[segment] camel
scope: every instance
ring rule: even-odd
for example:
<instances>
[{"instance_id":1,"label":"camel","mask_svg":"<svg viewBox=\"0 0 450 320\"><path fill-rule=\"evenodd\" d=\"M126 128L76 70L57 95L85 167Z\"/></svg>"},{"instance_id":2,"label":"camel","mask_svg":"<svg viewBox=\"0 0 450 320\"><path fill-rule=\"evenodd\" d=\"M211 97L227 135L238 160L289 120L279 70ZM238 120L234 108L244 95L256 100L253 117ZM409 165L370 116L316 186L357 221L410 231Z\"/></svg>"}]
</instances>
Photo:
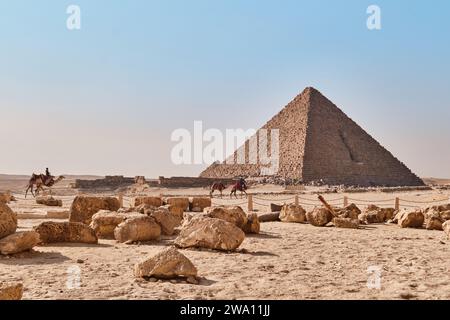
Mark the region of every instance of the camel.
<instances>
[{"instance_id":1,"label":"camel","mask_svg":"<svg viewBox=\"0 0 450 320\"><path fill-rule=\"evenodd\" d=\"M230 195L230 198L232 198L233 193L237 199L237 194L236 196L237 191L240 191L241 193L241 198L244 193L246 196L246 197L248 196L246 190L248 189L246 181L242 178L240 180L233 185Z\"/></svg>"},{"instance_id":2,"label":"camel","mask_svg":"<svg viewBox=\"0 0 450 320\"><path fill-rule=\"evenodd\" d=\"M227 188L226 187L222 182L214 182L211 187L210 190L210 196L212 199L214 191L217 190L220 192L220 196L222 199L223 194L223 190Z\"/></svg>"},{"instance_id":3,"label":"camel","mask_svg":"<svg viewBox=\"0 0 450 320\"><path fill-rule=\"evenodd\" d=\"M51 193L51 187L62 180L66 178L62 175L56 178L53 176L47 176L43 174L37 174L33 173L28 183L27 190L26 188L25 198L27 197L27 193L31 188L31 193L35 198L38 194L40 190L44 191L43 186L50 188L50 195ZM33 186L36 186L35 192L33 194Z\"/></svg>"}]
</instances>

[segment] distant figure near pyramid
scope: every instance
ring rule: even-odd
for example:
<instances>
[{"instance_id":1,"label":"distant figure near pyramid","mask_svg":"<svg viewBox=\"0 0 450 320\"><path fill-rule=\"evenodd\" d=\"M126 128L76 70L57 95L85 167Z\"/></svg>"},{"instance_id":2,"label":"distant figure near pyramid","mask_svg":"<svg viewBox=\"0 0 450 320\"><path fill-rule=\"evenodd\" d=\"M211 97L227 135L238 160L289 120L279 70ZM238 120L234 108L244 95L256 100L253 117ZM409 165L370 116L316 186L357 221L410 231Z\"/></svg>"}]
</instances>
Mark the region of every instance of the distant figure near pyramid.
<instances>
[{"instance_id":1,"label":"distant figure near pyramid","mask_svg":"<svg viewBox=\"0 0 450 320\"><path fill-rule=\"evenodd\" d=\"M378 186L422 186L424 182L345 114L335 105L315 89L308 87L260 129L279 129L279 160L278 173L272 175L282 178L295 179L307 184L318 180L331 185ZM225 162L213 164L201 173L200 177L217 178L232 178L240 176L253 177L265 176L262 164L248 163L249 155L249 141L247 141ZM236 159L237 151L245 152L246 162L242 164L228 164L230 158ZM269 142L266 149L270 150L270 143ZM261 146L257 143L258 151Z\"/></svg>"}]
</instances>

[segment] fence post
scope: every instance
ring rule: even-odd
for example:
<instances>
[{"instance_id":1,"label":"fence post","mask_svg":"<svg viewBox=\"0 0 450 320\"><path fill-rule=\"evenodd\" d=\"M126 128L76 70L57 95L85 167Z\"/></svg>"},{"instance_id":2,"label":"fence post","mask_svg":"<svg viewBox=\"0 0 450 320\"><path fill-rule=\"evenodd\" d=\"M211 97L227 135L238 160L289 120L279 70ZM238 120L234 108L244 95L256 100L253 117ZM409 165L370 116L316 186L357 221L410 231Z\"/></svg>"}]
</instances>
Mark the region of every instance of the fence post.
<instances>
[{"instance_id":1,"label":"fence post","mask_svg":"<svg viewBox=\"0 0 450 320\"><path fill-rule=\"evenodd\" d=\"M295 196L295 205L298 206L299 204L299 198L297 193Z\"/></svg>"},{"instance_id":2,"label":"fence post","mask_svg":"<svg viewBox=\"0 0 450 320\"><path fill-rule=\"evenodd\" d=\"M342 201L344 201L343 206L346 207L348 206L348 197L346 196L344 196L344 200Z\"/></svg>"},{"instance_id":3,"label":"fence post","mask_svg":"<svg viewBox=\"0 0 450 320\"><path fill-rule=\"evenodd\" d=\"M124 204L123 201L123 194L121 191L118 195L118 199L120 204L120 208L121 208L125 207L122 205Z\"/></svg>"},{"instance_id":4,"label":"fence post","mask_svg":"<svg viewBox=\"0 0 450 320\"><path fill-rule=\"evenodd\" d=\"M249 194L248 197L248 210L249 212L253 211L253 199L252 194Z\"/></svg>"},{"instance_id":5,"label":"fence post","mask_svg":"<svg viewBox=\"0 0 450 320\"><path fill-rule=\"evenodd\" d=\"M400 210L400 200L397 196L395 199L395 210Z\"/></svg>"}]
</instances>

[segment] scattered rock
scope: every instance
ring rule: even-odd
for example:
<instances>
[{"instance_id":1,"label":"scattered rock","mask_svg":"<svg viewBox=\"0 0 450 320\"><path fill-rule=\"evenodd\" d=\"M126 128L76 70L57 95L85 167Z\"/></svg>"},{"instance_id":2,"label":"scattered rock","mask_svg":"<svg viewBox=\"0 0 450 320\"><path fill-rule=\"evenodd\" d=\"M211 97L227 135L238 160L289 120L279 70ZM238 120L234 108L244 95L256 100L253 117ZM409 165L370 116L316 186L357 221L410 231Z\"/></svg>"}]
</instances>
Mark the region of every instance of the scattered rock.
<instances>
[{"instance_id":1,"label":"scattered rock","mask_svg":"<svg viewBox=\"0 0 450 320\"><path fill-rule=\"evenodd\" d=\"M145 204L151 206L158 207L162 205L162 199L159 197L154 197L146 196L144 197L136 197L134 200L134 206L137 207L143 204Z\"/></svg>"},{"instance_id":2,"label":"scattered rock","mask_svg":"<svg viewBox=\"0 0 450 320\"><path fill-rule=\"evenodd\" d=\"M184 248L191 247L199 247L226 251L235 250L245 240L245 235L243 231L234 224L228 222L221 219L212 218L201 216L192 218L188 223L184 224L178 237L176 238L175 243L178 247Z\"/></svg>"},{"instance_id":3,"label":"scattered rock","mask_svg":"<svg viewBox=\"0 0 450 320\"><path fill-rule=\"evenodd\" d=\"M135 265L134 270L134 274L136 278L151 277L162 279L171 279L179 277L195 277L197 274L197 269L189 259L178 251L175 247L171 247L166 249L165 249L149 259L146 260Z\"/></svg>"},{"instance_id":4,"label":"scattered rock","mask_svg":"<svg viewBox=\"0 0 450 320\"><path fill-rule=\"evenodd\" d=\"M62 200L53 198L52 196L45 196L43 197L37 197L36 199L36 203L39 204L47 206L55 206L62 207L63 203L62 204Z\"/></svg>"},{"instance_id":5,"label":"scattered rock","mask_svg":"<svg viewBox=\"0 0 450 320\"><path fill-rule=\"evenodd\" d=\"M31 250L34 246L38 245L40 241L38 232L32 231L26 231L24 232L18 232L1 239L0 242L0 253L4 255L13 254Z\"/></svg>"},{"instance_id":6,"label":"scattered rock","mask_svg":"<svg viewBox=\"0 0 450 320\"><path fill-rule=\"evenodd\" d=\"M170 213L168 209L161 207L153 211L150 216L154 218L156 222L160 225L162 234L171 236L174 232L174 229L180 225L182 220L177 216L174 215Z\"/></svg>"},{"instance_id":7,"label":"scattered rock","mask_svg":"<svg viewBox=\"0 0 450 320\"><path fill-rule=\"evenodd\" d=\"M22 299L23 291L23 285L21 282L17 281L8 281L6 282L0 282L0 300L20 300Z\"/></svg>"},{"instance_id":8,"label":"scattered rock","mask_svg":"<svg viewBox=\"0 0 450 320\"><path fill-rule=\"evenodd\" d=\"M409 211L411 212L406 211L402 213L398 220L398 225L403 228L421 228L424 222L424 217L423 213L419 210L416 211Z\"/></svg>"},{"instance_id":9,"label":"scattered rock","mask_svg":"<svg viewBox=\"0 0 450 320\"><path fill-rule=\"evenodd\" d=\"M307 213L307 221L314 226L324 226L328 223L331 222L333 217L331 213L325 208L319 207Z\"/></svg>"},{"instance_id":10,"label":"scattered rock","mask_svg":"<svg viewBox=\"0 0 450 320\"><path fill-rule=\"evenodd\" d=\"M1 203L0 201L0 239L7 236L12 234L16 231L17 227L17 216L10 208L6 203Z\"/></svg>"},{"instance_id":11,"label":"scattered rock","mask_svg":"<svg viewBox=\"0 0 450 320\"><path fill-rule=\"evenodd\" d=\"M115 228L114 233L115 239L120 242L135 241L147 241L159 239L161 234L161 228L157 222L152 217L146 216L140 217L133 217L126 220L121 223Z\"/></svg>"},{"instance_id":12,"label":"scattered rock","mask_svg":"<svg viewBox=\"0 0 450 320\"><path fill-rule=\"evenodd\" d=\"M158 207L149 204L143 203L136 207L135 207L133 211L142 214L149 215Z\"/></svg>"},{"instance_id":13,"label":"scattered rock","mask_svg":"<svg viewBox=\"0 0 450 320\"><path fill-rule=\"evenodd\" d=\"M160 208L164 208L168 210L173 215L179 218L180 220L180 222L183 218L184 212L183 208L177 206L171 205L165 205L160 207Z\"/></svg>"},{"instance_id":14,"label":"scattered rock","mask_svg":"<svg viewBox=\"0 0 450 320\"><path fill-rule=\"evenodd\" d=\"M214 207L209 207L204 209L204 213L207 217L220 219L231 223L242 229L247 223L247 216L241 207L237 206L218 206Z\"/></svg>"},{"instance_id":15,"label":"scattered rock","mask_svg":"<svg viewBox=\"0 0 450 320\"><path fill-rule=\"evenodd\" d=\"M357 229L359 226L359 220L357 219L348 218L340 217L334 217L332 221L335 226L335 227L342 228L352 228Z\"/></svg>"},{"instance_id":16,"label":"scattered rock","mask_svg":"<svg viewBox=\"0 0 450 320\"><path fill-rule=\"evenodd\" d=\"M69 216L70 214L68 210L48 210L46 214L46 218L51 219L69 219Z\"/></svg>"},{"instance_id":17,"label":"scattered rock","mask_svg":"<svg viewBox=\"0 0 450 320\"><path fill-rule=\"evenodd\" d=\"M442 225L445 221L446 220L442 219L439 212L434 210L426 210L424 213L425 224L425 228L428 230L443 230Z\"/></svg>"},{"instance_id":18,"label":"scattered rock","mask_svg":"<svg viewBox=\"0 0 450 320\"><path fill-rule=\"evenodd\" d=\"M39 225L34 227L33 230L39 233L41 243L63 243L67 242L72 243L83 243L96 244L98 243L98 239L93 229L86 225L82 223L72 222L44 222Z\"/></svg>"},{"instance_id":19,"label":"scattered rock","mask_svg":"<svg viewBox=\"0 0 450 320\"><path fill-rule=\"evenodd\" d=\"M165 199L165 203L171 205L178 207L183 209L183 211L187 211L189 208L189 203L190 205L189 198L181 197L172 197L170 198Z\"/></svg>"},{"instance_id":20,"label":"scattered rock","mask_svg":"<svg viewBox=\"0 0 450 320\"><path fill-rule=\"evenodd\" d=\"M91 219L94 214L101 210L117 211L120 207L120 203L118 199L114 197L100 197L80 196L76 196L71 206L70 213L69 222L80 222L88 225L91 223Z\"/></svg>"},{"instance_id":21,"label":"scattered rock","mask_svg":"<svg viewBox=\"0 0 450 320\"><path fill-rule=\"evenodd\" d=\"M444 224L443 222L442 228L443 226L443 230L447 236L448 239L450 239L450 220L446 221Z\"/></svg>"},{"instance_id":22,"label":"scattered rock","mask_svg":"<svg viewBox=\"0 0 450 320\"><path fill-rule=\"evenodd\" d=\"M279 216L280 216L280 212L270 212L272 213L267 213L259 215L258 218L260 222L271 222L280 221Z\"/></svg>"},{"instance_id":23,"label":"scattered rock","mask_svg":"<svg viewBox=\"0 0 450 320\"><path fill-rule=\"evenodd\" d=\"M195 212L203 212L204 209L208 207L211 207L212 204L211 199L210 197L193 197L192 201L190 204L190 211Z\"/></svg>"},{"instance_id":24,"label":"scattered rock","mask_svg":"<svg viewBox=\"0 0 450 320\"><path fill-rule=\"evenodd\" d=\"M361 213L361 210L353 203L343 208L335 210L338 216L342 218L358 219L358 217Z\"/></svg>"},{"instance_id":25,"label":"scattered rock","mask_svg":"<svg viewBox=\"0 0 450 320\"><path fill-rule=\"evenodd\" d=\"M119 213L105 210L101 210L92 216L92 221L90 226L95 232L98 238L103 239L114 239L114 229L127 218L127 214L123 213ZM135 213L136 216L141 214Z\"/></svg>"},{"instance_id":26,"label":"scattered rock","mask_svg":"<svg viewBox=\"0 0 450 320\"><path fill-rule=\"evenodd\" d=\"M394 218L396 211L394 208L381 208L377 206L373 205L369 205L366 209L364 213L360 214L358 217L360 221L361 222L369 224L374 223L382 223L388 220L390 220Z\"/></svg>"},{"instance_id":27,"label":"scattered rock","mask_svg":"<svg viewBox=\"0 0 450 320\"><path fill-rule=\"evenodd\" d=\"M271 212L281 212L281 210L283 207L283 205L280 205L272 203L271 202L270 207Z\"/></svg>"},{"instance_id":28,"label":"scattered rock","mask_svg":"<svg viewBox=\"0 0 450 320\"><path fill-rule=\"evenodd\" d=\"M197 285L195 284L199 284L199 282L196 277L192 276L188 277L186 281L187 281L187 283L193 284Z\"/></svg>"},{"instance_id":29,"label":"scattered rock","mask_svg":"<svg viewBox=\"0 0 450 320\"><path fill-rule=\"evenodd\" d=\"M279 218L282 222L292 222L301 223L306 222L306 211L299 205L292 204L288 204L283 206L280 213Z\"/></svg>"},{"instance_id":30,"label":"scattered rock","mask_svg":"<svg viewBox=\"0 0 450 320\"><path fill-rule=\"evenodd\" d=\"M259 234L260 230L260 224L258 216L256 213L251 213L247 215L247 221L246 225L241 229L246 233L255 234Z\"/></svg>"}]
</instances>

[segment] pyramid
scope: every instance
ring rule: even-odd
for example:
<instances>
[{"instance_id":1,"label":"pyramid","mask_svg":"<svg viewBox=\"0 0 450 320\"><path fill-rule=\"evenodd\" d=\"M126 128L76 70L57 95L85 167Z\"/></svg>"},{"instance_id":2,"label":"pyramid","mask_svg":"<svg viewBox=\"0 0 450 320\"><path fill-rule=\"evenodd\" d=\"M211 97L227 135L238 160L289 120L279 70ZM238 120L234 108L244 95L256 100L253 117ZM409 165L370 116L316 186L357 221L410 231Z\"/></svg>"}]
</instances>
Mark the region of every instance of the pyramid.
<instances>
[{"instance_id":1,"label":"pyramid","mask_svg":"<svg viewBox=\"0 0 450 320\"><path fill-rule=\"evenodd\" d=\"M314 88L308 87L260 129L279 129L279 161L278 170L273 176L310 183L318 180L331 185L376 186L422 186L424 182L335 105ZM254 177L267 176L264 169L264 165L249 161L250 157L249 139L225 161L221 163L214 163L201 173L199 177L212 178L234 178L239 176ZM245 152L245 161L240 164L230 164L230 160L236 160L238 152ZM270 154L270 140L265 149ZM258 152L261 147L260 142L256 145Z\"/></svg>"}]
</instances>

